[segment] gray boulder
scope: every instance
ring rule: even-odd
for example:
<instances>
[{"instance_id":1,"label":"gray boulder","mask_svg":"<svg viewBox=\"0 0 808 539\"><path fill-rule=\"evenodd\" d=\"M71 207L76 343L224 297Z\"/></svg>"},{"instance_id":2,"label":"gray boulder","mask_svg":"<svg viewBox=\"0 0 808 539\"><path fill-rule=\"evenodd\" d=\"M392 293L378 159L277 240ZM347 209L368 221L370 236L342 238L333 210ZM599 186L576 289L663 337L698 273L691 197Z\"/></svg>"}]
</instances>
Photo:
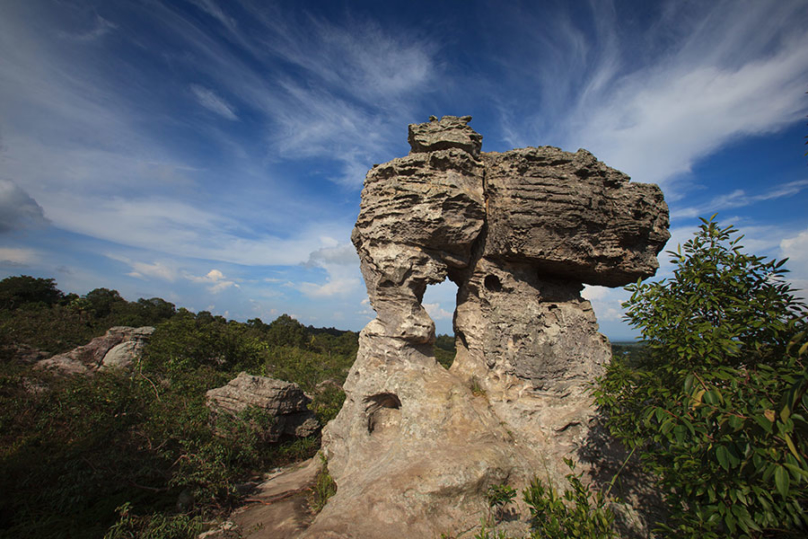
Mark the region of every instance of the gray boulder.
<instances>
[{"instance_id":1,"label":"gray boulder","mask_svg":"<svg viewBox=\"0 0 808 539\"><path fill-rule=\"evenodd\" d=\"M296 384L241 372L237 377L224 386L209 390L206 395L209 408L216 414L228 414L234 417L249 407L255 407L268 413L273 419L265 433L265 439L269 442L277 442L286 437L306 437L316 433L320 428L319 422L307 406L312 401Z\"/></svg>"}]
</instances>

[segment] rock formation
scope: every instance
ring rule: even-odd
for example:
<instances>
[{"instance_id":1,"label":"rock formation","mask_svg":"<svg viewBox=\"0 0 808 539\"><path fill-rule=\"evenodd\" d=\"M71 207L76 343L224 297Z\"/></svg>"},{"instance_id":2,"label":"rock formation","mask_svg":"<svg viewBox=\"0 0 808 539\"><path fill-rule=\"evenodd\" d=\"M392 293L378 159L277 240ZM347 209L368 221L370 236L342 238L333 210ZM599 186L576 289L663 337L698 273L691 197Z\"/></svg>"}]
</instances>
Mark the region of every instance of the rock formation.
<instances>
[{"instance_id":1,"label":"rock formation","mask_svg":"<svg viewBox=\"0 0 808 539\"><path fill-rule=\"evenodd\" d=\"M224 386L209 390L206 395L208 407L216 414L225 413L234 416L251 406L267 412L273 419L265 432L264 439L268 442L278 442L281 438L306 437L316 433L320 428L320 424L307 406L312 401L297 384L241 372L237 377Z\"/></svg>"},{"instance_id":2,"label":"rock formation","mask_svg":"<svg viewBox=\"0 0 808 539\"><path fill-rule=\"evenodd\" d=\"M536 473L558 480L567 473L562 458L576 456L594 413L585 385L602 372L611 355L608 341L600 333L590 304L580 296L583 283L618 286L652 275L658 266L656 256L669 237L667 208L658 186L632 183L626 175L604 165L583 149L573 154L550 147L520 149L502 153L481 153L482 137L467 125L471 117L445 117L409 127L410 155L373 168L366 177L359 216L353 234L371 304L378 316L361 331L358 356L345 384L346 400L339 416L324 429L323 449L338 490L304 536L312 538L431 537L476 526L487 509L484 494L490 485L507 483L519 489ZM434 324L421 304L427 286L448 278L459 285L454 323L458 353L450 371L440 366L433 357Z\"/></svg>"},{"instance_id":3,"label":"rock formation","mask_svg":"<svg viewBox=\"0 0 808 539\"><path fill-rule=\"evenodd\" d=\"M86 345L78 347L64 354L57 355L37 362L36 367L42 369L47 369L62 374L92 374L100 370L129 368L137 358L154 331L155 327L147 326L137 328L125 326L117 326L111 328L102 336L95 338Z\"/></svg>"}]
</instances>

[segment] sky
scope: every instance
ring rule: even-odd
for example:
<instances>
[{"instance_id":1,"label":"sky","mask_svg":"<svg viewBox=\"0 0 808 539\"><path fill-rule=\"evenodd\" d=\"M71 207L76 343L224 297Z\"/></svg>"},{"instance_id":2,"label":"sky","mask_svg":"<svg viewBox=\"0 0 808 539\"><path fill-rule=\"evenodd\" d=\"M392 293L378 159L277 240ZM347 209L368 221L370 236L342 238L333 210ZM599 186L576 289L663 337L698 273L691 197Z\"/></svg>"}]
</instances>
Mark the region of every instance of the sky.
<instances>
[{"instance_id":1,"label":"sky","mask_svg":"<svg viewBox=\"0 0 808 539\"><path fill-rule=\"evenodd\" d=\"M808 48L808 2L800 0L664 1L435 1L67 0L1 0L0 5L0 278L22 274L55 279L61 291L83 294L99 286L117 290L127 299L159 297L196 312L203 310L241 321L258 317L267 323L285 312L307 325L359 330L373 317L349 234L357 217L364 175L371 166L408 154L407 125L446 115L473 115L471 126L483 136L483 152L549 144L573 152L582 147L639 182L660 184L671 210L671 250L691 236L703 215L740 228L747 251L777 259L788 257L789 278L797 288L808 289ZM593 303L603 333L614 340L632 339L638 334L621 319L625 290L586 286L583 295ZM424 303L442 333L450 334L456 287L449 281L429 288ZM671 265L663 252L657 279L671 275Z\"/></svg>"}]
</instances>

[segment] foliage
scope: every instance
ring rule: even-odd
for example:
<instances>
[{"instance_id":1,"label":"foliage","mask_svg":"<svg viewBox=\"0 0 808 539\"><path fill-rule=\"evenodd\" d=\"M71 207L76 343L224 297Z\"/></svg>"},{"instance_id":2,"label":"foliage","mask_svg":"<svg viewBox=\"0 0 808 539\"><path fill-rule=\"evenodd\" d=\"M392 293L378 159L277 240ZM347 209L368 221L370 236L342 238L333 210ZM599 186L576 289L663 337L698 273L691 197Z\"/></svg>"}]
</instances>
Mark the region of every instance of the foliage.
<instances>
[{"instance_id":1,"label":"foliage","mask_svg":"<svg viewBox=\"0 0 808 539\"><path fill-rule=\"evenodd\" d=\"M528 539L565 539L569 537L575 537L583 539L610 539L617 536L613 530L614 514L607 504L606 494L591 491L581 480L582 473L574 473L574 463L570 460L564 459L571 471L566 477L569 486L562 495L552 484L547 485L536 476L523 491L524 500L530 511L531 533ZM493 499L504 504L513 500L515 492L508 487L504 488L494 487ZM506 539L505 533L500 532L493 537L484 524L475 539ZM489 504L493 503L491 491L489 489Z\"/></svg>"},{"instance_id":2,"label":"foliage","mask_svg":"<svg viewBox=\"0 0 808 539\"><path fill-rule=\"evenodd\" d=\"M327 459L322 455L320 455L322 466L315 479L309 498L309 505L313 513L318 514L326 504L329 498L335 494L337 490L337 486L330 474L327 465Z\"/></svg>"},{"instance_id":3,"label":"foliage","mask_svg":"<svg viewBox=\"0 0 808 539\"><path fill-rule=\"evenodd\" d=\"M56 288L55 280L51 278L45 279L23 275L9 277L0 281L0 309L14 310L28 304L37 304L49 306L59 303L64 297L61 291Z\"/></svg>"},{"instance_id":4,"label":"foliage","mask_svg":"<svg viewBox=\"0 0 808 539\"><path fill-rule=\"evenodd\" d=\"M456 353L456 349L454 337L452 336L442 334L437 336L433 349L434 351L435 357L439 364L446 368L450 368L454 360Z\"/></svg>"},{"instance_id":5,"label":"foliage","mask_svg":"<svg viewBox=\"0 0 808 539\"><path fill-rule=\"evenodd\" d=\"M278 444L267 444L264 434L270 418L260 410L248 409L237 416L212 416L205 404L205 391L225 384L242 370L295 382L315 396L311 408L323 422L335 417L345 396L340 388L357 350L357 334L335 330L309 330L287 316L275 325L256 320L244 324L202 312L195 315L157 297L128 303L115 290L97 289L82 297L60 293L58 302L14 300L15 309L0 308L0 344L5 354L0 362L0 493L15 493L0 497L0 536L46 538L196 537L204 522L233 506L241 497L236 485L266 469L311 457L320 448L317 436ZM17 358L18 346L25 345L62 353L122 323L130 325L153 324L157 327L134 374L96 372L95 376L54 377ZM13 278L6 290L18 290L19 283L37 290L44 283ZM45 290L56 283L44 279ZM12 297L30 297L27 291Z\"/></svg>"},{"instance_id":6,"label":"foliage","mask_svg":"<svg viewBox=\"0 0 808 539\"><path fill-rule=\"evenodd\" d=\"M604 539L616 537L613 529L614 515L607 506L605 494L598 492L592 492L589 487L581 482L581 474L574 474L574 463L570 460L564 459L571 471L566 477L570 487L561 496L552 484L545 486L539 478L535 478L524 492L524 498L530 509L533 533L532 538L560 539L570 537L581 537L595 539Z\"/></svg>"},{"instance_id":7,"label":"foliage","mask_svg":"<svg viewBox=\"0 0 808 539\"><path fill-rule=\"evenodd\" d=\"M186 514L166 515L159 513L147 516L138 516L132 513L132 505L127 502L117 509L119 515L119 519L104 536L104 539L183 539L199 535L204 530L204 523L200 516L191 516Z\"/></svg>"},{"instance_id":8,"label":"foliage","mask_svg":"<svg viewBox=\"0 0 808 539\"><path fill-rule=\"evenodd\" d=\"M790 286L782 280L783 263L745 254L734 227L722 228L712 219L704 220L697 235L671 254L675 268L672 278L652 283L630 285L631 298L626 304L628 322L640 329L648 345L646 357L632 366L619 360L613 363L595 394L612 434L632 448L640 448L644 465L652 472L666 496L670 514L668 522L659 525L669 537L796 537L805 534L808 493L808 372L805 368L805 307L795 299Z\"/></svg>"},{"instance_id":9,"label":"foliage","mask_svg":"<svg viewBox=\"0 0 808 539\"><path fill-rule=\"evenodd\" d=\"M506 506L512 503L517 494L515 490L508 485L492 485L487 491L486 496L490 509L495 513L497 520L501 520Z\"/></svg>"},{"instance_id":10,"label":"foliage","mask_svg":"<svg viewBox=\"0 0 808 539\"><path fill-rule=\"evenodd\" d=\"M472 394L476 397L486 396L486 391L482 385L480 381L476 376L472 376L470 382L470 387Z\"/></svg>"},{"instance_id":11,"label":"foliage","mask_svg":"<svg viewBox=\"0 0 808 539\"><path fill-rule=\"evenodd\" d=\"M145 362L149 368L162 372L167 372L179 369L195 369L204 366L221 371L245 370L252 372L259 371L266 358L266 345L260 338L260 331L236 322L228 322L221 317L213 317L206 310L196 315L181 308L174 317L158 326L150 339L146 352Z\"/></svg>"}]
</instances>

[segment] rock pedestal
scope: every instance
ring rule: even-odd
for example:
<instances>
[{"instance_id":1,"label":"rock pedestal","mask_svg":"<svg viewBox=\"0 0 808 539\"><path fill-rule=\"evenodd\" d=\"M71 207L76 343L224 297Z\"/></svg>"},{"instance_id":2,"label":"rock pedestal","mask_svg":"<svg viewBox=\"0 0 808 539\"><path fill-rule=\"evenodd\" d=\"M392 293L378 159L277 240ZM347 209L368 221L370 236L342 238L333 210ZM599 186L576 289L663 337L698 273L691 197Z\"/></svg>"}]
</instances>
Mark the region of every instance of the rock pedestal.
<instances>
[{"instance_id":1,"label":"rock pedestal","mask_svg":"<svg viewBox=\"0 0 808 539\"><path fill-rule=\"evenodd\" d=\"M505 483L520 489L537 473L559 484L568 471L562 459L576 456L594 413L586 384L602 373L611 355L608 340L600 334L591 305L579 295L584 283L617 287L653 274L658 266L656 256L669 238L667 207L658 186L633 183L623 174L604 165L583 149L574 154L550 147L520 149L502 153L481 153L482 137L467 125L471 117L448 117L409 127L410 155L373 168L366 177L359 216L353 235L371 303L378 316L361 331L358 356L345 384L346 400L339 416L324 429L323 448L338 491L303 537L340 538L432 537L474 527L487 512L485 493L490 486ZM421 304L427 286L450 278L459 288L454 322L458 353L450 371L439 365L433 356L434 324Z\"/></svg>"}]
</instances>

